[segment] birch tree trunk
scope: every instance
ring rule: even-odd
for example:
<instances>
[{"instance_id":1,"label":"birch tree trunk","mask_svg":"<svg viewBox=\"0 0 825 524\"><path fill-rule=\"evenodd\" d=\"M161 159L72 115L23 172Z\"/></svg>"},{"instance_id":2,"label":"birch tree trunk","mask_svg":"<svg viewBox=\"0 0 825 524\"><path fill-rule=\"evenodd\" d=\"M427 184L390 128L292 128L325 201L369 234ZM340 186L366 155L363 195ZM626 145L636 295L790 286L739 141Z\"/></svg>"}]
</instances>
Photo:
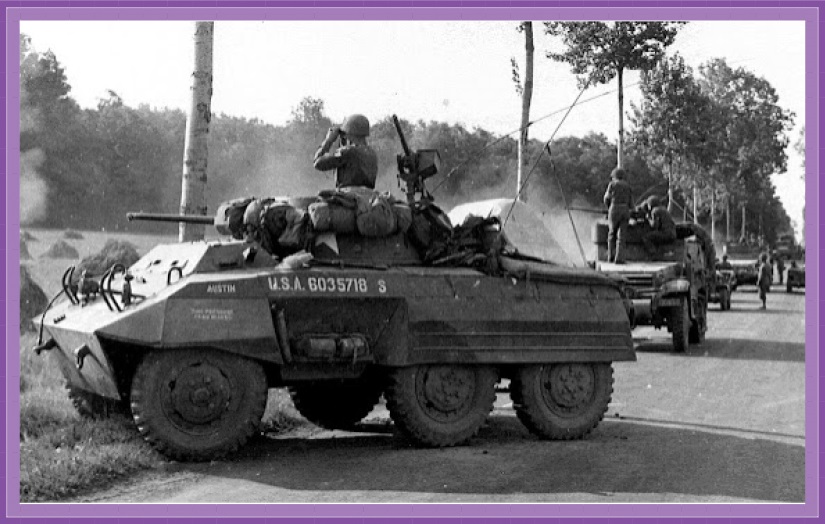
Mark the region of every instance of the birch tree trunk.
<instances>
[{"instance_id":1,"label":"birch tree trunk","mask_svg":"<svg viewBox=\"0 0 825 524\"><path fill-rule=\"evenodd\" d=\"M693 183L693 223L698 225L698 191L697 186L695 180Z\"/></svg>"},{"instance_id":2,"label":"birch tree trunk","mask_svg":"<svg viewBox=\"0 0 825 524\"><path fill-rule=\"evenodd\" d=\"M711 219L711 238L714 243L715 241L715 206L716 202L715 193L715 189L712 189L711 198L711 213L710 211Z\"/></svg>"},{"instance_id":3,"label":"birch tree trunk","mask_svg":"<svg viewBox=\"0 0 825 524\"><path fill-rule=\"evenodd\" d=\"M742 219L741 232L741 236L740 238L746 241L747 241L746 232L746 212L745 205L743 202L742 207Z\"/></svg>"},{"instance_id":4,"label":"birch tree trunk","mask_svg":"<svg viewBox=\"0 0 825 524\"><path fill-rule=\"evenodd\" d=\"M533 86L533 76L534 48L532 22L526 21L522 25L525 36L525 49L526 53L525 70L525 79L522 91L522 99L521 128L518 144L517 189L517 200L527 201L521 193L525 168L526 168L528 159L526 154L529 132L529 118Z\"/></svg>"},{"instance_id":5,"label":"birch tree trunk","mask_svg":"<svg viewBox=\"0 0 825 524\"><path fill-rule=\"evenodd\" d=\"M207 181L207 165L208 155L207 146L209 127L211 116L213 41L214 22L196 22L194 38L194 70L192 74L191 95L191 103L186 126L185 147L183 165L180 214L207 215L205 192ZM204 240L204 225L181 223L179 229L179 241L183 242Z\"/></svg>"},{"instance_id":6,"label":"birch tree trunk","mask_svg":"<svg viewBox=\"0 0 825 524\"><path fill-rule=\"evenodd\" d=\"M624 128L623 121L623 103L624 99L623 88L623 69L619 67L617 72L618 88L619 121L617 156L617 166L622 169L623 165L624 134L623 133Z\"/></svg>"},{"instance_id":7,"label":"birch tree trunk","mask_svg":"<svg viewBox=\"0 0 825 524\"><path fill-rule=\"evenodd\" d=\"M731 219L730 210L730 195L726 200L726 242L730 242L731 238L730 237Z\"/></svg>"}]
</instances>

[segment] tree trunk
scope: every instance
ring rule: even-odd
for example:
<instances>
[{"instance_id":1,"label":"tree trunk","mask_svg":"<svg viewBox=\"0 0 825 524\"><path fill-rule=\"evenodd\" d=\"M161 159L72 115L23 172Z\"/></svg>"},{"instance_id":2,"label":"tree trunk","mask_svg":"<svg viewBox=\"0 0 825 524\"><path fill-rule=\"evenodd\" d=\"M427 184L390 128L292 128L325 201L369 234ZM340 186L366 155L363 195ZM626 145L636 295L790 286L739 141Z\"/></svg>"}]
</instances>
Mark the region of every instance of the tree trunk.
<instances>
[{"instance_id":1,"label":"tree trunk","mask_svg":"<svg viewBox=\"0 0 825 524\"><path fill-rule=\"evenodd\" d=\"M715 190L712 190L711 199L711 238L714 243L715 241L715 207L716 201L715 194Z\"/></svg>"},{"instance_id":2,"label":"tree trunk","mask_svg":"<svg viewBox=\"0 0 825 524\"><path fill-rule=\"evenodd\" d=\"M726 200L726 242L730 242L731 239L730 234L731 225L730 204L730 196Z\"/></svg>"},{"instance_id":3,"label":"tree trunk","mask_svg":"<svg viewBox=\"0 0 825 524\"><path fill-rule=\"evenodd\" d=\"M693 183L693 223L698 225L698 191L695 180Z\"/></svg>"},{"instance_id":4,"label":"tree trunk","mask_svg":"<svg viewBox=\"0 0 825 524\"><path fill-rule=\"evenodd\" d=\"M668 170L668 188L667 192L668 196L668 207L667 205L668 212L672 213L673 207L673 185L672 176L673 166L672 159L669 159L668 162L669 169Z\"/></svg>"},{"instance_id":5,"label":"tree trunk","mask_svg":"<svg viewBox=\"0 0 825 524\"><path fill-rule=\"evenodd\" d=\"M623 89L623 70L620 66L617 71L618 89L619 121L618 143L617 154L617 166L621 168L623 165L623 158L624 140L623 131L624 127L623 122L623 102L624 98Z\"/></svg>"},{"instance_id":6,"label":"tree trunk","mask_svg":"<svg viewBox=\"0 0 825 524\"><path fill-rule=\"evenodd\" d=\"M528 142L530 120L529 119L530 109L533 87L533 61L534 50L532 22L526 21L523 24L525 39L526 60L525 65L526 71L524 85L522 91L522 106L520 135L518 143L517 189L517 199L526 201L526 197L522 196L522 188L524 172L527 165L527 160L526 150Z\"/></svg>"},{"instance_id":7,"label":"tree trunk","mask_svg":"<svg viewBox=\"0 0 825 524\"><path fill-rule=\"evenodd\" d=\"M207 180L207 165L208 155L207 146L209 127L211 116L213 41L214 22L196 22L194 40L195 50L191 89L191 103L186 126L185 146L183 166L180 214L207 215L205 195ZM179 240L183 242L204 240L204 225L181 223L179 230Z\"/></svg>"},{"instance_id":8,"label":"tree trunk","mask_svg":"<svg viewBox=\"0 0 825 524\"><path fill-rule=\"evenodd\" d=\"M745 205L743 202L742 207L742 218L741 231L741 235L740 239L746 241L747 241L746 232L746 212Z\"/></svg>"}]
</instances>

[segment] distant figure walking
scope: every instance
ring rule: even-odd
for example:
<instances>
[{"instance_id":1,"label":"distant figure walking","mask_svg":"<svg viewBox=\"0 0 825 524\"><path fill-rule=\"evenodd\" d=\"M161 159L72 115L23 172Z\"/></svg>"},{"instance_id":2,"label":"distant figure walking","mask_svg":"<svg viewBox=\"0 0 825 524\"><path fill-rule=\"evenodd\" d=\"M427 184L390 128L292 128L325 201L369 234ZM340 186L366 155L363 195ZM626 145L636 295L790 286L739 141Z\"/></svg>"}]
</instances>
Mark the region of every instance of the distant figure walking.
<instances>
[{"instance_id":1,"label":"distant figure walking","mask_svg":"<svg viewBox=\"0 0 825 524\"><path fill-rule=\"evenodd\" d=\"M609 225L607 261L623 265L626 239L631 210L633 203L631 186L624 180L626 174L624 170L617 167L611 173L612 179L607 188L604 197L604 203L608 208L608 217Z\"/></svg>"},{"instance_id":2,"label":"distant figure walking","mask_svg":"<svg viewBox=\"0 0 825 524\"><path fill-rule=\"evenodd\" d=\"M762 254L760 259L761 263L759 269L757 284L759 291L759 298L761 299L762 303L761 309L766 309L766 301L767 293L769 292L773 278L772 267L769 263L767 254Z\"/></svg>"}]
</instances>

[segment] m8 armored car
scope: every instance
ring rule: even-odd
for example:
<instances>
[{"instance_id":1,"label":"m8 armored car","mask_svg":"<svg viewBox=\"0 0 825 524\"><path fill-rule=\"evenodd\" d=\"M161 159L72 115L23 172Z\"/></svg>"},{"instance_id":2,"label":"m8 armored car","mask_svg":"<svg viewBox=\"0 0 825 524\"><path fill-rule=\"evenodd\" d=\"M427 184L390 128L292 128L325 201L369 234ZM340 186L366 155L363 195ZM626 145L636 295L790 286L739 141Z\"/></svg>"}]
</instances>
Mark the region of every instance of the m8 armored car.
<instances>
[{"instance_id":1,"label":"m8 armored car","mask_svg":"<svg viewBox=\"0 0 825 524\"><path fill-rule=\"evenodd\" d=\"M116 265L97 277L99 293L80 297L69 268L64 276L64 299L39 317L43 338L34 351L47 353L64 374L73 396L94 412L108 406L129 412L143 437L160 452L179 460L208 460L232 452L258 430L270 388L289 387L296 409L312 422L326 428L350 428L368 414L383 395L397 429L425 447L462 444L476 434L494 405L497 381L507 377L517 417L536 435L549 439L579 439L596 427L607 409L613 389L612 361L635 361L627 302L619 282L589 269L573 268L543 223L526 204L492 200L460 208L448 216L422 195L424 179L437 173L437 154L409 151L399 157L400 175L408 186L415 227L432 228L431 237L442 242L437 254L412 242L411 230L377 238L333 232L312 233L306 250L277 258L240 239L158 245L129 268ZM238 237L237 209L247 198L222 205L215 218L139 215L135 218L214 223L220 232ZM301 212L311 199L272 199Z\"/></svg>"}]
</instances>

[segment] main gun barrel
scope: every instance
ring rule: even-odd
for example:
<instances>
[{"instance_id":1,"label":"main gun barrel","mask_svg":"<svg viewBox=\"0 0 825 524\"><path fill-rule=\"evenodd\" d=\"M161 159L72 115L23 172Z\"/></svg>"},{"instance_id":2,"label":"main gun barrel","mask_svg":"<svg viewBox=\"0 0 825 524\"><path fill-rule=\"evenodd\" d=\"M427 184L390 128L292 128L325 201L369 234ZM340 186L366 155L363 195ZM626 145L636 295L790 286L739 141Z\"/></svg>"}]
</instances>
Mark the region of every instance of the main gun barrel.
<instances>
[{"instance_id":1,"label":"main gun barrel","mask_svg":"<svg viewBox=\"0 0 825 524\"><path fill-rule=\"evenodd\" d=\"M200 215L187 215L171 214L157 213L135 212L131 212L126 214L129 221L146 221L167 222L212 225L215 225L215 217Z\"/></svg>"}]
</instances>

